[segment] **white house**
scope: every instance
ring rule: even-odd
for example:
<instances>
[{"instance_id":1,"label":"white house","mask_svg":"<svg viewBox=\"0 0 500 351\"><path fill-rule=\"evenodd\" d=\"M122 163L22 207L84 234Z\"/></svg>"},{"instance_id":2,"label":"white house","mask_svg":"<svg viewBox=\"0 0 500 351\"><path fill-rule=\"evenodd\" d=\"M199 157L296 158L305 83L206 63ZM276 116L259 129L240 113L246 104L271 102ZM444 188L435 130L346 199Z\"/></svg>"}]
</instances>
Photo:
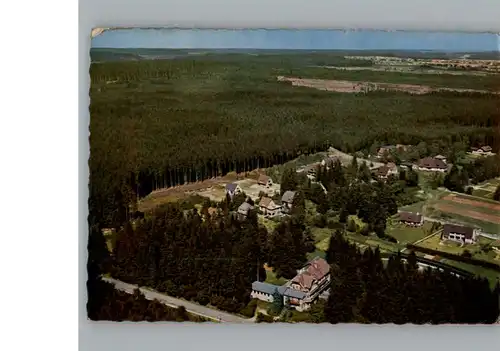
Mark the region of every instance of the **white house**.
<instances>
[{"instance_id":1,"label":"white house","mask_svg":"<svg viewBox=\"0 0 500 351\"><path fill-rule=\"evenodd\" d=\"M281 200L283 205L283 209L282 210L283 212L287 212L291 211L294 198L295 198L296 192L292 191L286 191L283 195Z\"/></svg>"},{"instance_id":2,"label":"white house","mask_svg":"<svg viewBox=\"0 0 500 351\"><path fill-rule=\"evenodd\" d=\"M474 147L472 148L471 149L472 154L479 155L493 155L492 148L492 147L487 145L479 148Z\"/></svg>"},{"instance_id":3,"label":"white house","mask_svg":"<svg viewBox=\"0 0 500 351\"><path fill-rule=\"evenodd\" d=\"M252 283L252 288L251 297L254 298L264 301L269 302L273 302L274 300L274 296L273 296L278 289L279 287L275 285L257 281L256 281Z\"/></svg>"},{"instance_id":4,"label":"white house","mask_svg":"<svg viewBox=\"0 0 500 351\"><path fill-rule=\"evenodd\" d=\"M401 222L407 225L407 226L418 227L422 226L424 224L424 220L423 216L419 213L405 212L399 212L399 216L400 222Z\"/></svg>"},{"instance_id":5,"label":"white house","mask_svg":"<svg viewBox=\"0 0 500 351\"><path fill-rule=\"evenodd\" d=\"M464 244L471 244L475 243L478 235L477 229L469 227L451 224L445 224L443 227L443 231L441 235L441 239L444 239L458 242Z\"/></svg>"},{"instance_id":6,"label":"white house","mask_svg":"<svg viewBox=\"0 0 500 351\"><path fill-rule=\"evenodd\" d=\"M272 217L279 216L281 213L282 206L275 203L271 198L267 197L262 197L262 198L259 203L259 208L262 213L265 217Z\"/></svg>"},{"instance_id":7,"label":"white house","mask_svg":"<svg viewBox=\"0 0 500 351\"><path fill-rule=\"evenodd\" d=\"M226 192L231 198L234 197L234 196L242 193L242 190L239 185L234 183L231 183L226 185Z\"/></svg>"},{"instance_id":8,"label":"white house","mask_svg":"<svg viewBox=\"0 0 500 351\"><path fill-rule=\"evenodd\" d=\"M238 208L237 212L239 220L244 220L248 215L248 213L249 211L254 209L254 206L251 205L247 202L243 202Z\"/></svg>"},{"instance_id":9,"label":"white house","mask_svg":"<svg viewBox=\"0 0 500 351\"><path fill-rule=\"evenodd\" d=\"M423 171L438 172L446 172L448 168L447 164L443 161L443 160L431 157L427 157L420 160L419 161L413 168L417 170Z\"/></svg>"},{"instance_id":10,"label":"white house","mask_svg":"<svg viewBox=\"0 0 500 351\"><path fill-rule=\"evenodd\" d=\"M273 185L273 181L272 180L269 176L262 174L260 174L257 181L259 185L265 186L266 187L270 187Z\"/></svg>"}]
</instances>

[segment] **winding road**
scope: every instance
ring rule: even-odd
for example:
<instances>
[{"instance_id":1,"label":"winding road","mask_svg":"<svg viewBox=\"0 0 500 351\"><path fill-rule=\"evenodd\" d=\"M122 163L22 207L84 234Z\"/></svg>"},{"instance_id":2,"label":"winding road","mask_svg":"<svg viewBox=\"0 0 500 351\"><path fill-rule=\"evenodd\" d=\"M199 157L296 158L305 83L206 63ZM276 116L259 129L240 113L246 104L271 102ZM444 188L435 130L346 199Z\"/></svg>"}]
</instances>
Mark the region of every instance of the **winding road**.
<instances>
[{"instance_id":1,"label":"winding road","mask_svg":"<svg viewBox=\"0 0 500 351\"><path fill-rule=\"evenodd\" d=\"M226 323L254 323L254 319L247 319L225 312L206 307L189 301L172 297L158 292L148 288L140 287L136 285L129 284L116 279L106 277L102 277L102 280L106 282L114 285L115 289L131 294L133 293L135 289L139 289L144 296L149 300L153 300L155 299L168 306L178 308L176 307L184 306L187 312L196 315L216 321Z\"/></svg>"}]
</instances>

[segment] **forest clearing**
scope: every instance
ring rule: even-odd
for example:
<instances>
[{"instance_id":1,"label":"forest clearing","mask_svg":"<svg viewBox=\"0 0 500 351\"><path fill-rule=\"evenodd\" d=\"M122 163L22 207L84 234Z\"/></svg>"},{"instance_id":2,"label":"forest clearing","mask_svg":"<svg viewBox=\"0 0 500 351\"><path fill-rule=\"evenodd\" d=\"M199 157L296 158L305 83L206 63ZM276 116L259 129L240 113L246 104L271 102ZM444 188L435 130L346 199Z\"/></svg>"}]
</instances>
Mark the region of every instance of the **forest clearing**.
<instances>
[{"instance_id":1,"label":"forest clearing","mask_svg":"<svg viewBox=\"0 0 500 351\"><path fill-rule=\"evenodd\" d=\"M434 88L429 86L423 85L399 84L362 81L349 81L335 80L298 78L278 76L278 81L290 82L294 86L308 87L316 89L341 93L361 93L380 90L381 91L399 91L407 93L420 95L425 94L429 94L433 92L452 92L467 93L500 94L500 92L491 92L486 90L482 90L455 88Z\"/></svg>"}]
</instances>

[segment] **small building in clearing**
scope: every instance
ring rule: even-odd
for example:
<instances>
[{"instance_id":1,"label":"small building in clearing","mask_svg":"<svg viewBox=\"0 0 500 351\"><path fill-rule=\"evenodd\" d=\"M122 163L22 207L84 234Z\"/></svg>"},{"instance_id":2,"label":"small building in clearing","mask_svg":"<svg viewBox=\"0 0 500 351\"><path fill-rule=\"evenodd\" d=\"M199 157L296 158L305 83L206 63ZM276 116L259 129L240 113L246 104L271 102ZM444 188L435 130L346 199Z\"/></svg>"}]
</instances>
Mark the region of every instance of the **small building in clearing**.
<instances>
[{"instance_id":1,"label":"small building in clearing","mask_svg":"<svg viewBox=\"0 0 500 351\"><path fill-rule=\"evenodd\" d=\"M242 190L238 184L234 183L230 183L226 185L226 192L231 198L234 197L234 196L242 193Z\"/></svg>"},{"instance_id":2,"label":"small building in clearing","mask_svg":"<svg viewBox=\"0 0 500 351\"><path fill-rule=\"evenodd\" d=\"M237 212L239 220L243 220L247 218L249 211L254 209L254 206L253 206L247 202L243 202L238 208Z\"/></svg>"},{"instance_id":3,"label":"small building in clearing","mask_svg":"<svg viewBox=\"0 0 500 351\"><path fill-rule=\"evenodd\" d=\"M292 191L285 191L285 193L283 195L281 200L283 205L283 212L287 212L291 211L293 203L294 197L295 199L296 192Z\"/></svg>"},{"instance_id":4,"label":"small building in clearing","mask_svg":"<svg viewBox=\"0 0 500 351\"><path fill-rule=\"evenodd\" d=\"M445 172L448 168L447 164L443 161L443 160L432 157L425 157L427 158L420 159L413 169L416 169L422 171L441 172Z\"/></svg>"},{"instance_id":5,"label":"small building in clearing","mask_svg":"<svg viewBox=\"0 0 500 351\"><path fill-rule=\"evenodd\" d=\"M391 162L387 163L387 164L380 167L375 170L375 173L378 178L385 179L392 175L397 175L399 172L396 164Z\"/></svg>"},{"instance_id":6,"label":"small building in clearing","mask_svg":"<svg viewBox=\"0 0 500 351\"><path fill-rule=\"evenodd\" d=\"M424 220L423 216L419 213L405 212L400 212L399 215L399 221L409 226L415 227L419 227L423 225L424 221Z\"/></svg>"},{"instance_id":7,"label":"small building in clearing","mask_svg":"<svg viewBox=\"0 0 500 351\"><path fill-rule=\"evenodd\" d=\"M484 145L486 146L478 147L472 147L471 150L472 154L481 155L491 155L492 153L492 147L488 145Z\"/></svg>"},{"instance_id":8,"label":"small building in clearing","mask_svg":"<svg viewBox=\"0 0 500 351\"><path fill-rule=\"evenodd\" d=\"M267 197L262 197L262 198L259 203L259 208L262 213L265 217L272 217L279 216L281 213L282 206L278 204L275 203L271 198Z\"/></svg>"},{"instance_id":9,"label":"small building in clearing","mask_svg":"<svg viewBox=\"0 0 500 351\"><path fill-rule=\"evenodd\" d=\"M268 176L264 174L260 174L257 181L259 185L266 186L266 187L270 187L274 184L273 183L272 179Z\"/></svg>"},{"instance_id":10,"label":"small building in clearing","mask_svg":"<svg viewBox=\"0 0 500 351\"><path fill-rule=\"evenodd\" d=\"M471 227L464 226L451 224L445 224L443 227L443 231L441 235L441 239L449 240L465 244L472 244L476 242L477 236L477 230Z\"/></svg>"}]
</instances>

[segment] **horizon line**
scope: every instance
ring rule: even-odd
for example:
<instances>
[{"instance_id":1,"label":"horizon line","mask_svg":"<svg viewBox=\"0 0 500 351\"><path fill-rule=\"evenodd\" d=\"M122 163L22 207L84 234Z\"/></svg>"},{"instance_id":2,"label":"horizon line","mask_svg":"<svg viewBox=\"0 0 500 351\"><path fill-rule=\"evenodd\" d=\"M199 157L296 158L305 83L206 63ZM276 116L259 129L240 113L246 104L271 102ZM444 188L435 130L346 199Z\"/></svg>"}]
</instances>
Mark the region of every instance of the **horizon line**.
<instances>
[{"instance_id":1,"label":"horizon line","mask_svg":"<svg viewBox=\"0 0 500 351\"><path fill-rule=\"evenodd\" d=\"M143 49L164 50L205 50L209 51L222 50L250 50L273 51L307 51L311 52L318 51L371 51L375 52L380 51L392 51L415 52L453 53L500 53L500 50L477 50L465 51L443 50L436 50L423 48L419 49L391 48L383 49L385 48L377 49L369 48L363 49L335 48L330 48L326 49L322 48L315 49L293 48L264 48L242 47L218 47L220 48L209 47L205 48L201 47L191 48L193 47L174 47L170 48L166 47L91 47L90 50L139 50Z\"/></svg>"}]
</instances>

